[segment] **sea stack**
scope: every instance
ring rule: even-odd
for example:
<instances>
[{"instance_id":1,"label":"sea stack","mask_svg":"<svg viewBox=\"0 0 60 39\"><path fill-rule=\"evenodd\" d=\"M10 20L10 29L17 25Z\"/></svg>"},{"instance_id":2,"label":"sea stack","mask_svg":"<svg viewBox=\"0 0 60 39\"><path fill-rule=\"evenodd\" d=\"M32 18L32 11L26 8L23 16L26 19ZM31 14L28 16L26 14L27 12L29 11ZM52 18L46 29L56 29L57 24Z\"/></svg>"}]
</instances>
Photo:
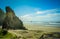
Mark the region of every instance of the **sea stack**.
<instances>
[{"instance_id":1,"label":"sea stack","mask_svg":"<svg viewBox=\"0 0 60 39\"><path fill-rule=\"evenodd\" d=\"M8 6L6 8L6 16L4 20L2 29L21 29L25 30L27 29L23 26L23 22L17 17L12 9Z\"/></svg>"}]
</instances>

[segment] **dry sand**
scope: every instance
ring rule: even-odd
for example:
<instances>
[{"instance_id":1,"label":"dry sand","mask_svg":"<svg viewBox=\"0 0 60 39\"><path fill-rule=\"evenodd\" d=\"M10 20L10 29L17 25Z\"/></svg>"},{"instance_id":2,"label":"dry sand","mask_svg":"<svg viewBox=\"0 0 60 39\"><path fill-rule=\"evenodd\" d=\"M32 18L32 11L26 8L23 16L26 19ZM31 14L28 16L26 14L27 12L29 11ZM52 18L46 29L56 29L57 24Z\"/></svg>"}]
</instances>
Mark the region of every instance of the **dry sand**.
<instances>
[{"instance_id":1,"label":"dry sand","mask_svg":"<svg viewBox=\"0 0 60 39\"><path fill-rule=\"evenodd\" d=\"M60 28L58 27L56 27L44 26L33 25L25 24L24 26L29 30L39 30L47 32L60 32Z\"/></svg>"}]
</instances>

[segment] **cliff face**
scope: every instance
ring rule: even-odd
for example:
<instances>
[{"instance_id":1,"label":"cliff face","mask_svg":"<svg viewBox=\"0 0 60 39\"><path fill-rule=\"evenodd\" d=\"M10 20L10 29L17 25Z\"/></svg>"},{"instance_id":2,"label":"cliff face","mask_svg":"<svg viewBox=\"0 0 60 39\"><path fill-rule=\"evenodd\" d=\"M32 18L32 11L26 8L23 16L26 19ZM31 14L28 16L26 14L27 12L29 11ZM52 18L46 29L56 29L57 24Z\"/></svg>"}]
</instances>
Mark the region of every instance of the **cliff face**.
<instances>
[{"instance_id":1,"label":"cliff face","mask_svg":"<svg viewBox=\"0 0 60 39\"><path fill-rule=\"evenodd\" d=\"M5 17L5 15L4 11L0 8L0 26L1 26Z\"/></svg>"},{"instance_id":2,"label":"cliff face","mask_svg":"<svg viewBox=\"0 0 60 39\"><path fill-rule=\"evenodd\" d=\"M10 7L6 7L6 16L3 23L3 27L1 28L5 29L3 28L10 29L27 29L23 26L23 22L16 16L14 12Z\"/></svg>"}]
</instances>

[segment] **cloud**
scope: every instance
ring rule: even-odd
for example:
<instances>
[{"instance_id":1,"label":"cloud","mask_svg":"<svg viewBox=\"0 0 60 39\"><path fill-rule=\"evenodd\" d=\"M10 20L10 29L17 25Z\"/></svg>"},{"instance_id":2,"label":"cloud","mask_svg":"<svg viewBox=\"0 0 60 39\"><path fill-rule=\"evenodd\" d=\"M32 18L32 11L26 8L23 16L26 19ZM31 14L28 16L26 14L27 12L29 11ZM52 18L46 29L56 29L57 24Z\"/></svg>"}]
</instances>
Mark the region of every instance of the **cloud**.
<instances>
[{"instance_id":1,"label":"cloud","mask_svg":"<svg viewBox=\"0 0 60 39\"><path fill-rule=\"evenodd\" d=\"M33 21L60 21L59 18L60 20L60 14L49 14L45 15L41 16L43 15L40 16L40 15L33 17Z\"/></svg>"},{"instance_id":2,"label":"cloud","mask_svg":"<svg viewBox=\"0 0 60 39\"><path fill-rule=\"evenodd\" d=\"M41 11L37 11L36 14L43 14L45 13Z\"/></svg>"},{"instance_id":3,"label":"cloud","mask_svg":"<svg viewBox=\"0 0 60 39\"><path fill-rule=\"evenodd\" d=\"M20 17L23 21L60 21L59 19L60 17L60 13L57 12L60 10L56 9L52 9L50 10L38 11L36 13L32 14L27 14Z\"/></svg>"},{"instance_id":4,"label":"cloud","mask_svg":"<svg viewBox=\"0 0 60 39\"><path fill-rule=\"evenodd\" d=\"M19 17L24 21L31 21L32 19L32 15L30 14L26 14L26 15Z\"/></svg>"},{"instance_id":5,"label":"cloud","mask_svg":"<svg viewBox=\"0 0 60 39\"><path fill-rule=\"evenodd\" d=\"M52 10L48 10L40 11L36 11L36 14L41 14L52 13L56 13L57 9L50 9Z\"/></svg>"}]
</instances>

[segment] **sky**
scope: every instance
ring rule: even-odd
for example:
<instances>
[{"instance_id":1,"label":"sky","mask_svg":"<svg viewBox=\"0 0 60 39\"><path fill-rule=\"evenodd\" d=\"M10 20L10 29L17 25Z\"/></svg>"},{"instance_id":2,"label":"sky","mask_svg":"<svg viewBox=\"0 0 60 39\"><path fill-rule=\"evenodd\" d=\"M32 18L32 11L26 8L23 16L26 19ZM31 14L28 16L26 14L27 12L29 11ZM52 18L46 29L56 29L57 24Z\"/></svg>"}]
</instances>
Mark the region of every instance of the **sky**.
<instances>
[{"instance_id":1,"label":"sky","mask_svg":"<svg viewBox=\"0 0 60 39\"><path fill-rule=\"evenodd\" d=\"M0 0L0 8L2 8L5 12L5 7L8 6L10 6L14 11L16 15L17 16L23 21L47 21L60 22L59 18L60 20L60 0Z\"/></svg>"}]
</instances>

